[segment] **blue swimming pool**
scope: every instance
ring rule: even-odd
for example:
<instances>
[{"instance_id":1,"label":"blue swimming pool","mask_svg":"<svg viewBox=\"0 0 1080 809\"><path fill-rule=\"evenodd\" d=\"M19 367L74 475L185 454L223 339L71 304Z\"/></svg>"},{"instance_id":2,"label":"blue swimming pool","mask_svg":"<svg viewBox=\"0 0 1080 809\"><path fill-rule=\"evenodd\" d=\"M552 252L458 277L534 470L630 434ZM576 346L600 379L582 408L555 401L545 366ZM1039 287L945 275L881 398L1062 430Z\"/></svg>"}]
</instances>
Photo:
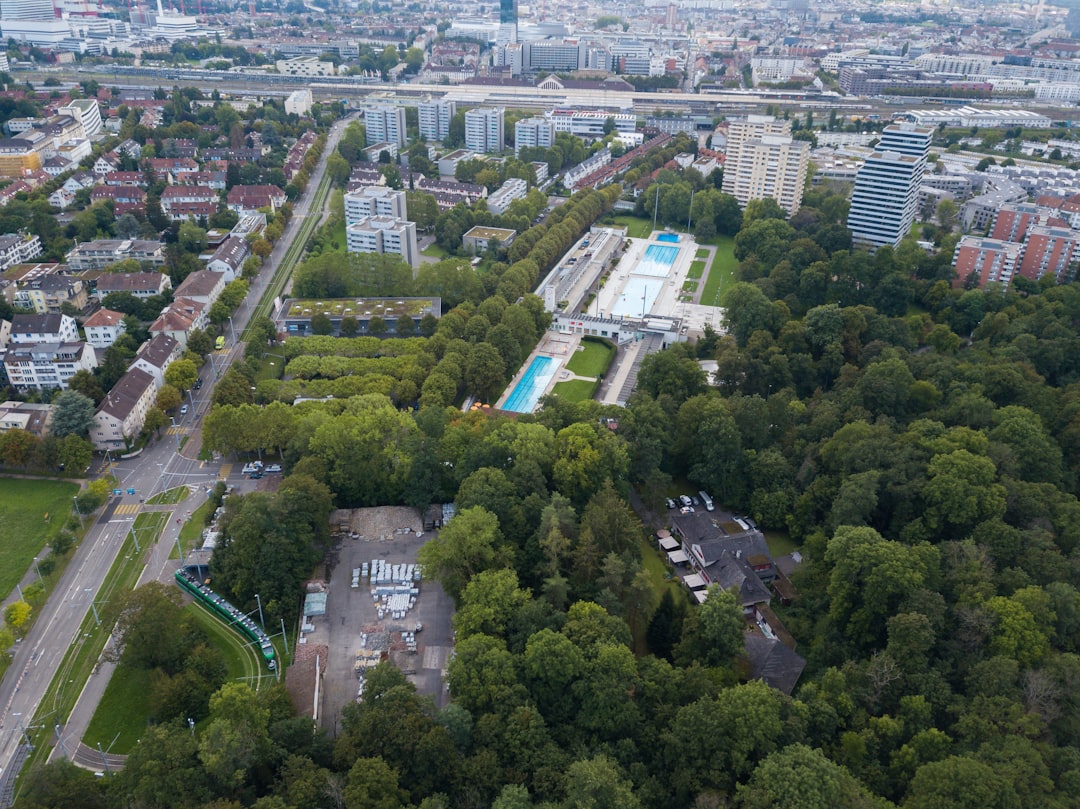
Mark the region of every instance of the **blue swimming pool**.
<instances>
[{"instance_id":1,"label":"blue swimming pool","mask_svg":"<svg viewBox=\"0 0 1080 809\"><path fill-rule=\"evenodd\" d=\"M637 266L632 270L633 274L650 276L663 278L668 276L679 252L679 248L675 246L655 244L649 244Z\"/></svg>"},{"instance_id":2,"label":"blue swimming pool","mask_svg":"<svg viewBox=\"0 0 1080 809\"><path fill-rule=\"evenodd\" d=\"M657 241L664 242L675 243L679 243L679 234L671 233L664 233L657 236Z\"/></svg>"},{"instance_id":3,"label":"blue swimming pool","mask_svg":"<svg viewBox=\"0 0 1080 809\"><path fill-rule=\"evenodd\" d=\"M520 413L530 413L535 409L540 398L555 372L556 368L552 367L553 359L547 356L537 356L533 360L523 376L502 406L502 410Z\"/></svg>"}]
</instances>

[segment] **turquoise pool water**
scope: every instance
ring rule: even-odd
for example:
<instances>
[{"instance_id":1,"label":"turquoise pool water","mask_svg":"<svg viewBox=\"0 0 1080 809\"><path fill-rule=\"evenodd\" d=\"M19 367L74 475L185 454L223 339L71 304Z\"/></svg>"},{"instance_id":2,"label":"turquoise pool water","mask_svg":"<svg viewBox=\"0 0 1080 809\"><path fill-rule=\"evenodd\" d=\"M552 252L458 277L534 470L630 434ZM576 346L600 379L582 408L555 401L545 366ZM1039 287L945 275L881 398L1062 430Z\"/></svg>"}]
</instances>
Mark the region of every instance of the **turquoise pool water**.
<instances>
[{"instance_id":1,"label":"turquoise pool water","mask_svg":"<svg viewBox=\"0 0 1080 809\"><path fill-rule=\"evenodd\" d=\"M633 270L632 274L663 278L668 276L679 252L679 248L675 246L656 244L648 244L641 260Z\"/></svg>"},{"instance_id":2,"label":"turquoise pool water","mask_svg":"<svg viewBox=\"0 0 1080 809\"><path fill-rule=\"evenodd\" d=\"M530 413L536 408L538 401L556 370L552 368L553 358L546 356L536 356L502 407L503 410L521 413Z\"/></svg>"},{"instance_id":3,"label":"turquoise pool water","mask_svg":"<svg viewBox=\"0 0 1080 809\"><path fill-rule=\"evenodd\" d=\"M658 241L664 242L679 243L679 235L672 233L664 233L656 237Z\"/></svg>"}]
</instances>

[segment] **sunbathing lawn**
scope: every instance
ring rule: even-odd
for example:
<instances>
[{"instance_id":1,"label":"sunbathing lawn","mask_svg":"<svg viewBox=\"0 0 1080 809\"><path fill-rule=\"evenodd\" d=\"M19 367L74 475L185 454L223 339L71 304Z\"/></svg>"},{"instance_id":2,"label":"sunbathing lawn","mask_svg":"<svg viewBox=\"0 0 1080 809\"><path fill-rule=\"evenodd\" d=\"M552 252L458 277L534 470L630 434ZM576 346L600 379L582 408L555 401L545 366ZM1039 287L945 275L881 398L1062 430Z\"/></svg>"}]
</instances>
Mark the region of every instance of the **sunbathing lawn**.
<instances>
[{"instance_id":1,"label":"sunbathing lawn","mask_svg":"<svg viewBox=\"0 0 1080 809\"><path fill-rule=\"evenodd\" d=\"M710 268L700 300L701 304L706 305L719 306L722 293L735 281L735 271L738 263L734 256L734 240L730 237L718 237L717 242L716 254Z\"/></svg>"},{"instance_id":2,"label":"sunbathing lawn","mask_svg":"<svg viewBox=\"0 0 1080 809\"><path fill-rule=\"evenodd\" d=\"M585 380L575 379L556 383L553 389L553 393L571 402L575 402L585 401L591 399L594 395L599 383L592 380Z\"/></svg>"},{"instance_id":3,"label":"sunbathing lawn","mask_svg":"<svg viewBox=\"0 0 1080 809\"><path fill-rule=\"evenodd\" d=\"M594 377L604 374L609 368L615 353L614 349L609 343L587 338L582 340L580 349L574 352L566 367L573 373L579 376Z\"/></svg>"}]
</instances>

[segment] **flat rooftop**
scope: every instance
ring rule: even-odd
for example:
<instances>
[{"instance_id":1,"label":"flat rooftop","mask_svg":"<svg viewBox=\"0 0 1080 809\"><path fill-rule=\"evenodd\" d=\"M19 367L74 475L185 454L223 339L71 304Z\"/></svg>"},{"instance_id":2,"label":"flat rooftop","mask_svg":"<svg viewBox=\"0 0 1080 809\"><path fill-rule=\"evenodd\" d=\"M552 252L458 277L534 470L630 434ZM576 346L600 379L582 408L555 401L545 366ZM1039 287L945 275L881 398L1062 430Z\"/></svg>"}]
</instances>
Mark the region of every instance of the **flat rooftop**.
<instances>
[{"instance_id":1,"label":"flat rooftop","mask_svg":"<svg viewBox=\"0 0 1080 809\"><path fill-rule=\"evenodd\" d=\"M425 298L356 298L334 299L287 299L283 304L278 317L309 318L319 313L335 318L350 316L360 319L373 316L379 316L385 318L396 318L405 315L416 317L430 312L436 316L440 314L441 298L423 297Z\"/></svg>"}]
</instances>

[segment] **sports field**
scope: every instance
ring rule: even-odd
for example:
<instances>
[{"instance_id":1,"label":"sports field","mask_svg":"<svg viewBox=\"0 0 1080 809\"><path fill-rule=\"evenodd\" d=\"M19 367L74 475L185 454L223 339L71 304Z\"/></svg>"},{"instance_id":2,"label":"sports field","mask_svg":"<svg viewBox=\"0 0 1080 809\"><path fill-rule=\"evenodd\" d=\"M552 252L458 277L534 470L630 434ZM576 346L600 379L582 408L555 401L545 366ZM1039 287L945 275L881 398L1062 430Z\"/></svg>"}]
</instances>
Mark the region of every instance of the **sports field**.
<instances>
[{"instance_id":1,"label":"sports field","mask_svg":"<svg viewBox=\"0 0 1080 809\"><path fill-rule=\"evenodd\" d=\"M45 480L2 478L0 482L0 600L8 594L44 549L60 531L73 511L73 499L79 489L78 484Z\"/></svg>"},{"instance_id":2,"label":"sports field","mask_svg":"<svg viewBox=\"0 0 1080 809\"><path fill-rule=\"evenodd\" d=\"M721 296L735 280L735 271L738 263L734 256L734 239L729 237L718 237L715 257L709 270L708 275L700 300L701 305L719 306Z\"/></svg>"}]
</instances>

